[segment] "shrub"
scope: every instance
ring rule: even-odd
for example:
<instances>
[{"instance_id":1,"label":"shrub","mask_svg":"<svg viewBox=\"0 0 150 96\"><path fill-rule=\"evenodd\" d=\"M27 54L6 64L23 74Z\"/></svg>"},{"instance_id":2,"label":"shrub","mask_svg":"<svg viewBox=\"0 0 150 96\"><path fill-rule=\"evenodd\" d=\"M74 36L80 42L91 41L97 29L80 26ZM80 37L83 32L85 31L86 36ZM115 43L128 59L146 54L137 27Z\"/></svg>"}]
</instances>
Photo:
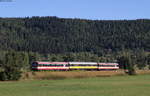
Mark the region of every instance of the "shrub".
<instances>
[{"instance_id":1,"label":"shrub","mask_svg":"<svg viewBox=\"0 0 150 96\"><path fill-rule=\"evenodd\" d=\"M5 55L5 57L1 63L1 68L4 70L0 72L0 80L4 80L2 81L7 80L18 80L21 76L21 72L22 74L21 69L23 66L23 62L25 62L21 59L24 57L20 57L22 53L13 51L9 51L11 52L7 52Z\"/></svg>"}]
</instances>

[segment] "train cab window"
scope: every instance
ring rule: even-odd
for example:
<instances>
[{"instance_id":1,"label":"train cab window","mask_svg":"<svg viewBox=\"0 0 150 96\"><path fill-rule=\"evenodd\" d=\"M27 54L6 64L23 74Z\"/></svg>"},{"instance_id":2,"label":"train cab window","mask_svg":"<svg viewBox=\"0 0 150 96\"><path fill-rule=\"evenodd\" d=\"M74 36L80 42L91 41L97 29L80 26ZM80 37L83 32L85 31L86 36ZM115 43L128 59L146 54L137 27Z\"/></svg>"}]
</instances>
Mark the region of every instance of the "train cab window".
<instances>
[{"instance_id":1,"label":"train cab window","mask_svg":"<svg viewBox=\"0 0 150 96\"><path fill-rule=\"evenodd\" d=\"M32 65L33 67L37 67L38 65L38 63L37 62L33 62Z\"/></svg>"}]
</instances>

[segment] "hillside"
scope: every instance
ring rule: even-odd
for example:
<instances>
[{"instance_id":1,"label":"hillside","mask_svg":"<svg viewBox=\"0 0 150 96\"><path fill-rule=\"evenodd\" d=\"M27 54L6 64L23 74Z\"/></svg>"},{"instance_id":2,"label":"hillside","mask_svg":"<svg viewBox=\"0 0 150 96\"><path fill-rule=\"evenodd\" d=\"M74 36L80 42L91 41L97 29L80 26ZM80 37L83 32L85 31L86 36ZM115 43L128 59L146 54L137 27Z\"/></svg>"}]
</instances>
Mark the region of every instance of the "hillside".
<instances>
[{"instance_id":1,"label":"hillside","mask_svg":"<svg viewBox=\"0 0 150 96\"><path fill-rule=\"evenodd\" d=\"M93 20L71 19L66 19L54 17L34 17L30 18L0 18L0 50L10 50L12 49L18 51L30 51L42 53L57 53L78 52L90 52L101 55L108 52L117 52L126 49L137 50L141 50L150 51L150 20L138 19L140 20L104 20L106 21L100 20Z\"/></svg>"}]
</instances>

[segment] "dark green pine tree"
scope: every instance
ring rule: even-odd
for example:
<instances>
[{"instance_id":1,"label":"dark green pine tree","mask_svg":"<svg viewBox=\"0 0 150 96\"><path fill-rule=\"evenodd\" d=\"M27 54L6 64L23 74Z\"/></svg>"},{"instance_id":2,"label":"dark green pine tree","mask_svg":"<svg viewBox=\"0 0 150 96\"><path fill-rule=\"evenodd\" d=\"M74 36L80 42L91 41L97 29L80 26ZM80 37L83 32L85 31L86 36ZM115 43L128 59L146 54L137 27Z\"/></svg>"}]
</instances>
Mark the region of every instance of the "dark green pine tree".
<instances>
[{"instance_id":1,"label":"dark green pine tree","mask_svg":"<svg viewBox=\"0 0 150 96\"><path fill-rule=\"evenodd\" d=\"M2 63L1 69L2 67L3 70L0 74L0 79L3 80L18 80L21 76L22 71L21 73L21 71L22 65L18 58L20 54L14 51L8 51L10 52L6 53L5 58Z\"/></svg>"},{"instance_id":2,"label":"dark green pine tree","mask_svg":"<svg viewBox=\"0 0 150 96\"><path fill-rule=\"evenodd\" d=\"M135 65L134 62L134 58L132 58L132 56L130 52L125 52L124 51L123 56L121 56L118 60L118 62L121 68L122 68L126 71L124 72L130 75L135 75L136 74L134 66Z\"/></svg>"}]
</instances>

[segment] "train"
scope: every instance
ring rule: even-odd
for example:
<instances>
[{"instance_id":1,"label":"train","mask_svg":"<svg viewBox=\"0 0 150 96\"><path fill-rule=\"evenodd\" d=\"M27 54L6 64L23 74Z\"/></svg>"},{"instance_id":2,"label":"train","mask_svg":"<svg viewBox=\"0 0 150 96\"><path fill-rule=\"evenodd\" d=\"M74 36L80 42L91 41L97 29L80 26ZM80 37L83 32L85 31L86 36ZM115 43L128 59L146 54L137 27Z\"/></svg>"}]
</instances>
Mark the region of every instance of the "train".
<instances>
[{"instance_id":1,"label":"train","mask_svg":"<svg viewBox=\"0 0 150 96\"><path fill-rule=\"evenodd\" d=\"M119 69L119 64L117 63L108 63L92 62L48 62L40 61L36 61L32 63L32 70L38 71L45 70L63 71L76 70L115 70Z\"/></svg>"}]
</instances>

